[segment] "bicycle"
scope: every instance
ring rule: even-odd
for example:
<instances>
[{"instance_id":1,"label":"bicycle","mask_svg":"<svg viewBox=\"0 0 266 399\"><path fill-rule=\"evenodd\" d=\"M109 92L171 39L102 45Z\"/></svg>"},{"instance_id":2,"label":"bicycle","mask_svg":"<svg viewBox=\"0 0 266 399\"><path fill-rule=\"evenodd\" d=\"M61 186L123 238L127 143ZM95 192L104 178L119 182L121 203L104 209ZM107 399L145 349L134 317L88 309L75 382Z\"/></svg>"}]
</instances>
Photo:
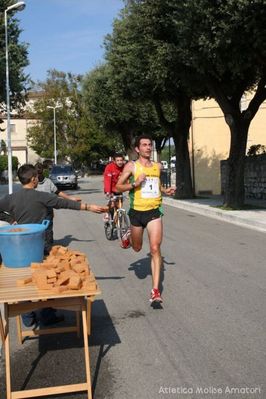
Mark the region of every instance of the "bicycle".
<instances>
[{"instance_id":1,"label":"bicycle","mask_svg":"<svg viewBox=\"0 0 266 399\"><path fill-rule=\"evenodd\" d=\"M126 211L123 207L123 194L119 195L113 195L109 200L108 205L109 209L108 214L108 220L104 220L104 227L106 238L109 240L113 240L117 238L122 242L122 238L128 230L130 226L129 218Z\"/></svg>"}]
</instances>

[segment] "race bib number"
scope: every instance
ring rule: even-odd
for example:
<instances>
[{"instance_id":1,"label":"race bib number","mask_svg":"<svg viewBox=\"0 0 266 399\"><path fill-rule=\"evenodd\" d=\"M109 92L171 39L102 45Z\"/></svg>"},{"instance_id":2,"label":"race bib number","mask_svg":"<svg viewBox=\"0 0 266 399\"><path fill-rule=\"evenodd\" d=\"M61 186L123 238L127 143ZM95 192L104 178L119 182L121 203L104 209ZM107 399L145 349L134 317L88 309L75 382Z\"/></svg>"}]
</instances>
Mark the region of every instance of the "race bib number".
<instances>
[{"instance_id":1,"label":"race bib number","mask_svg":"<svg viewBox=\"0 0 266 399\"><path fill-rule=\"evenodd\" d=\"M159 185L159 181L158 177L147 177L145 181L142 182L141 187L141 197L144 198L157 198L160 196Z\"/></svg>"}]
</instances>

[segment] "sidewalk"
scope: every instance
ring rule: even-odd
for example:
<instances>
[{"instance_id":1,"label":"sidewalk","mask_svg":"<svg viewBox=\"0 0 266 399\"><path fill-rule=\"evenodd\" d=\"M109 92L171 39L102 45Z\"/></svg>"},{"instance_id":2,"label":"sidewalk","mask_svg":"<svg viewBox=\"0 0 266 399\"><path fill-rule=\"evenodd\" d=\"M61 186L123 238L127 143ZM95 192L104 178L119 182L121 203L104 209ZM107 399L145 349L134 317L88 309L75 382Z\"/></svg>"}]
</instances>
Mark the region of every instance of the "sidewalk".
<instances>
[{"instance_id":1,"label":"sidewalk","mask_svg":"<svg viewBox=\"0 0 266 399\"><path fill-rule=\"evenodd\" d=\"M242 210L232 211L226 211L215 207L217 206L221 206L223 202L222 196L212 196L208 198L200 198L184 200L178 200L167 197L163 197L163 203L178 208L203 215L209 217L222 220L231 223L266 233L266 204L266 200L257 200L247 199L245 203L253 207L258 206L258 209ZM264 207L265 209L259 209L259 208Z\"/></svg>"}]
</instances>

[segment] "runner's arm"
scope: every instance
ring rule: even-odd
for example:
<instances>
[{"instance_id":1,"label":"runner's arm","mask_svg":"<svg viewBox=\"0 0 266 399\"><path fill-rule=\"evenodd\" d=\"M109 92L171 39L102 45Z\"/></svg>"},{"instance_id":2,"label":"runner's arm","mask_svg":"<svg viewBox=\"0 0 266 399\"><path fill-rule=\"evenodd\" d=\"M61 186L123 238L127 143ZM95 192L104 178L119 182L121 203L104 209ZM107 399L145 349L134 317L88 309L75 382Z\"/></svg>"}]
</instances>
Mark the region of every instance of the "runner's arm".
<instances>
[{"instance_id":1,"label":"runner's arm","mask_svg":"<svg viewBox=\"0 0 266 399\"><path fill-rule=\"evenodd\" d=\"M175 191L176 191L176 187L170 187L166 188L162 186L161 187L161 191L163 194L170 195L174 195Z\"/></svg>"},{"instance_id":2,"label":"runner's arm","mask_svg":"<svg viewBox=\"0 0 266 399\"><path fill-rule=\"evenodd\" d=\"M125 166L121 175L116 185L116 188L118 192L122 192L129 191L135 188L140 186L142 182L146 179L146 175L143 173L139 175L137 179L133 182L128 182L129 178L134 175L134 162L130 162L125 165Z\"/></svg>"},{"instance_id":3,"label":"runner's arm","mask_svg":"<svg viewBox=\"0 0 266 399\"><path fill-rule=\"evenodd\" d=\"M131 183L128 182L131 175L132 176L133 176L134 168L134 163L131 161L126 164L117 182L116 187L117 192L123 192L131 190L133 188Z\"/></svg>"},{"instance_id":4,"label":"runner's arm","mask_svg":"<svg viewBox=\"0 0 266 399\"><path fill-rule=\"evenodd\" d=\"M117 192L123 192L128 191L132 189L132 184L128 182L128 181L131 175L132 177L133 167L132 162L130 162L126 164L121 175L118 180L116 187Z\"/></svg>"}]
</instances>

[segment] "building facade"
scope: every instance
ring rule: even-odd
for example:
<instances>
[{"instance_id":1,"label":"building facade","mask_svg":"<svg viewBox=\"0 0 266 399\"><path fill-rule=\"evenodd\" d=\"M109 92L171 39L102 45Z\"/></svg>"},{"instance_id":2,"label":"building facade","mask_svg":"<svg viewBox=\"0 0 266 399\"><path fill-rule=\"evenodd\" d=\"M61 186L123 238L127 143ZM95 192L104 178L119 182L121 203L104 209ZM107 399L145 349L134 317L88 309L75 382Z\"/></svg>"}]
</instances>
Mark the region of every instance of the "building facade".
<instances>
[{"instance_id":1,"label":"building facade","mask_svg":"<svg viewBox=\"0 0 266 399\"><path fill-rule=\"evenodd\" d=\"M230 131L228 126L225 121L223 113L217 103L213 100L200 100L198 101L193 101L192 108L192 120L190 132L189 146L190 150L192 171L192 176L195 186L195 193L199 195L210 194L218 195L221 194L221 186L220 161L228 158L230 147ZM253 145L261 144L266 146L266 102L264 102L257 113L250 125L247 146L247 151ZM250 98L246 98L241 105L242 109L246 108Z\"/></svg>"}]
</instances>

